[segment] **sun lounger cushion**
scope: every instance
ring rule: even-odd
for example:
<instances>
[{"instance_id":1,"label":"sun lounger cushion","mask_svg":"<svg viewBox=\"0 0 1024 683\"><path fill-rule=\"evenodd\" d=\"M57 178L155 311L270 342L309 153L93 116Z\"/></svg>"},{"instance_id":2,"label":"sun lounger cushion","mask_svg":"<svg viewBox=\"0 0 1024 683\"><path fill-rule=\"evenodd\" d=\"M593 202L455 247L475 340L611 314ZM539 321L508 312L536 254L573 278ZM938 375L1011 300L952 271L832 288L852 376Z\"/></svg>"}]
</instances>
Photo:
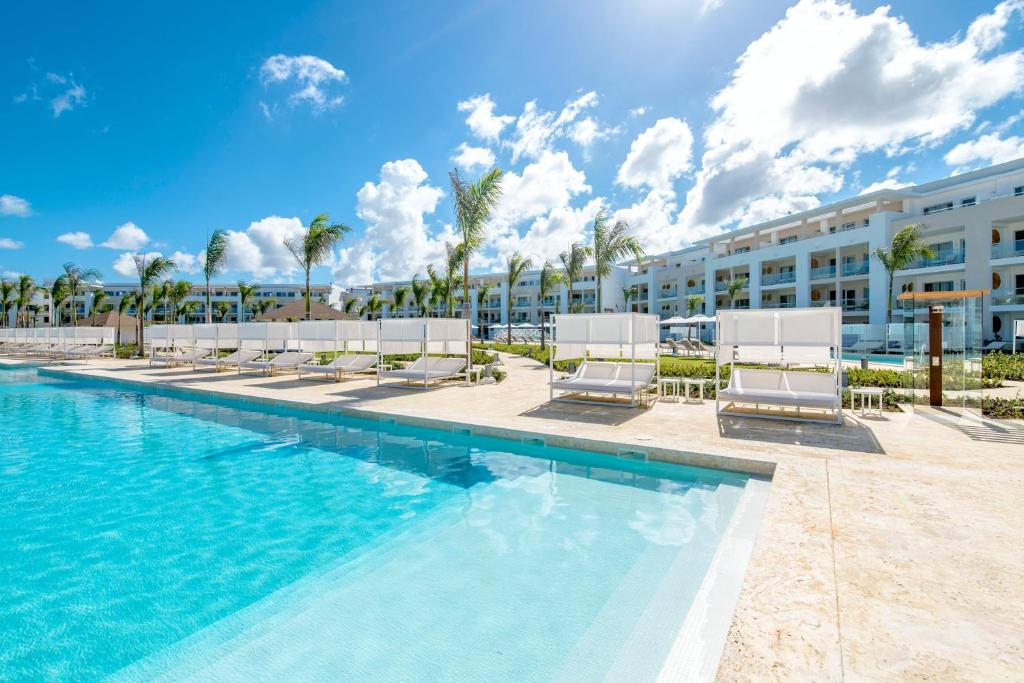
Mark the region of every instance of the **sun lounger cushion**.
<instances>
[{"instance_id":1,"label":"sun lounger cushion","mask_svg":"<svg viewBox=\"0 0 1024 683\"><path fill-rule=\"evenodd\" d=\"M841 400L836 389L835 376L830 373L734 368L728 387L719 391L718 395L721 400L739 403L756 403L782 406L839 409Z\"/></svg>"},{"instance_id":2,"label":"sun lounger cushion","mask_svg":"<svg viewBox=\"0 0 1024 683\"><path fill-rule=\"evenodd\" d=\"M427 357L426 359L420 358L407 368L382 372L381 376L387 378L397 378L410 380L441 379L458 375L466 366L466 358L447 358Z\"/></svg>"},{"instance_id":3,"label":"sun lounger cushion","mask_svg":"<svg viewBox=\"0 0 1024 683\"><path fill-rule=\"evenodd\" d=\"M593 362L588 361L582 364L574 376L567 379L552 381L552 387L559 390L594 393L631 394L649 386L657 370L653 363L639 363L634 367L632 363Z\"/></svg>"}]
</instances>

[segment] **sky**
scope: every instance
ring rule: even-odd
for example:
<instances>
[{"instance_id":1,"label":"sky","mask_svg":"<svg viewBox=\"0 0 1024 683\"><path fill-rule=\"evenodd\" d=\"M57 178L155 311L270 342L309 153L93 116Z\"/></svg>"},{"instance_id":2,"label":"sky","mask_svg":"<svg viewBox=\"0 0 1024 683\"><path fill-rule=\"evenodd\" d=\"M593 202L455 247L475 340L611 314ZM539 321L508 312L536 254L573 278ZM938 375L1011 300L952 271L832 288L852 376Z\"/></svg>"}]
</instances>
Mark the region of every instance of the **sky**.
<instances>
[{"instance_id":1,"label":"sky","mask_svg":"<svg viewBox=\"0 0 1024 683\"><path fill-rule=\"evenodd\" d=\"M503 194L473 271L499 270L516 250L541 265L578 240L589 241L589 225L602 207L629 224L650 254L679 248L709 235L883 187L918 183L1024 156L1024 0L982 2L895 1L888 5L830 0L657 0L566 2L409 2L92 3L68 2L4 3L0 8L0 274L53 278L67 261L99 270L107 282L132 280L132 253L160 253L176 261L179 278L199 281L200 252L215 228L229 233L228 269L219 281L300 281L301 275L283 244L320 212L352 228L329 262L314 272L313 281L349 286L410 277L441 261L446 241L456 242L447 173L454 168L473 179L495 165L504 171Z\"/></svg>"}]
</instances>

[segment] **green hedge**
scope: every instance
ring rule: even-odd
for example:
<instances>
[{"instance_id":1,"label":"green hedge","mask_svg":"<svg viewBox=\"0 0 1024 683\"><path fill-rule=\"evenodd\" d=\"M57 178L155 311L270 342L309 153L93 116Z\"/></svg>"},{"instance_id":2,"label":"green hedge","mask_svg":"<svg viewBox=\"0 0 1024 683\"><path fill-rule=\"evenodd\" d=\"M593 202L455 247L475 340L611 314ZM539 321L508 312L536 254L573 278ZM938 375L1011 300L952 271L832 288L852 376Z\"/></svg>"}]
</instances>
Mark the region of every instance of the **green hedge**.
<instances>
[{"instance_id":1,"label":"green hedge","mask_svg":"<svg viewBox=\"0 0 1024 683\"><path fill-rule=\"evenodd\" d=\"M982 410L984 415L989 417L1001 419L1013 419L1024 420L1024 399L1020 398L1015 398L1011 399L986 397L982 399Z\"/></svg>"},{"instance_id":2,"label":"green hedge","mask_svg":"<svg viewBox=\"0 0 1024 683\"><path fill-rule=\"evenodd\" d=\"M1024 381L1024 353L1010 354L997 353L989 354L983 357L983 376L987 379L992 379L1018 381Z\"/></svg>"}]
</instances>

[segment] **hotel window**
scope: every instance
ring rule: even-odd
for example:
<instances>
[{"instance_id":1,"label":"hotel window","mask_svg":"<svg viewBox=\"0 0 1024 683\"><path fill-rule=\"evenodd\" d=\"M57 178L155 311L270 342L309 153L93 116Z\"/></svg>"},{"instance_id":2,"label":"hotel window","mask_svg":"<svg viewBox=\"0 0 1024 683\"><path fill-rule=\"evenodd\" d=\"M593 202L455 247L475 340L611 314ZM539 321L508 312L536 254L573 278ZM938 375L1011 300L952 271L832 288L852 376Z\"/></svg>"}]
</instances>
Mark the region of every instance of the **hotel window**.
<instances>
[{"instance_id":1,"label":"hotel window","mask_svg":"<svg viewBox=\"0 0 1024 683\"><path fill-rule=\"evenodd\" d=\"M1024 195L1024 185L1020 185L1022 186L1015 186L1013 192L1015 197L1016 196L1020 196Z\"/></svg>"},{"instance_id":2,"label":"hotel window","mask_svg":"<svg viewBox=\"0 0 1024 683\"><path fill-rule=\"evenodd\" d=\"M737 248L734 250L734 254L739 254L746 253L750 251L750 247L748 246L744 246L746 247L741 247Z\"/></svg>"},{"instance_id":3,"label":"hotel window","mask_svg":"<svg viewBox=\"0 0 1024 683\"><path fill-rule=\"evenodd\" d=\"M836 226L829 226L828 231L831 234L833 234L837 232Z\"/></svg>"},{"instance_id":4,"label":"hotel window","mask_svg":"<svg viewBox=\"0 0 1024 683\"><path fill-rule=\"evenodd\" d=\"M842 229L843 231L850 230L856 228L856 223L854 222L851 222L843 224Z\"/></svg>"},{"instance_id":5,"label":"hotel window","mask_svg":"<svg viewBox=\"0 0 1024 683\"><path fill-rule=\"evenodd\" d=\"M945 202L925 207L923 210L923 214L926 215L933 213L951 210L953 207L953 202Z\"/></svg>"},{"instance_id":6,"label":"hotel window","mask_svg":"<svg viewBox=\"0 0 1024 683\"><path fill-rule=\"evenodd\" d=\"M949 292L954 291L954 281L943 281L939 282L930 282L924 284L924 292Z\"/></svg>"},{"instance_id":7,"label":"hotel window","mask_svg":"<svg viewBox=\"0 0 1024 683\"><path fill-rule=\"evenodd\" d=\"M870 218L864 218L863 221L863 227L868 227L870 224Z\"/></svg>"},{"instance_id":8,"label":"hotel window","mask_svg":"<svg viewBox=\"0 0 1024 683\"><path fill-rule=\"evenodd\" d=\"M792 243L798 241L799 237L800 236L795 235L786 237L780 240L780 244L787 244Z\"/></svg>"},{"instance_id":9,"label":"hotel window","mask_svg":"<svg viewBox=\"0 0 1024 683\"><path fill-rule=\"evenodd\" d=\"M961 207L968 207L976 205L976 196L970 196L972 197L965 198L961 200Z\"/></svg>"}]
</instances>

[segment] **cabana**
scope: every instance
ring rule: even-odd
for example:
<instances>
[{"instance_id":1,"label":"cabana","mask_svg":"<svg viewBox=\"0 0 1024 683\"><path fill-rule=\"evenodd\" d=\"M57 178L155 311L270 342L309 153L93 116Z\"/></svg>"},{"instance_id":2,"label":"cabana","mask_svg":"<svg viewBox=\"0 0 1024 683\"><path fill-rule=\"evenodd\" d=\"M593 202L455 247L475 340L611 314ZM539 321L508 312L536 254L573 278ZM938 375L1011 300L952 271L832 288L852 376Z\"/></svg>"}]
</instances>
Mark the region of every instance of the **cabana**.
<instances>
[{"instance_id":1,"label":"cabana","mask_svg":"<svg viewBox=\"0 0 1024 683\"><path fill-rule=\"evenodd\" d=\"M841 374L842 358L841 310L838 306L818 308L722 311L718 314L717 337L716 388L720 387L721 367L728 364L731 370L729 386L716 392L716 413L721 414L780 419L793 419L842 424ZM800 409L811 409L832 414L827 420L802 414ZM760 413L760 406L774 406L780 410L772 414ZM768 365L767 368L737 367L736 363ZM800 366L811 368L828 368L829 372L794 369ZM753 406L753 411L739 411L739 405ZM795 408L795 414L786 414L786 408Z\"/></svg>"},{"instance_id":2,"label":"cabana","mask_svg":"<svg viewBox=\"0 0 1024 683\"><path fill-rule=\"evenodd\" d=\"M172 324L154 325L147 329L147 340L150 348L149 365L166 365L172 367L178 363L191 362L194 358L194 351L195 345L192 325Z\"/></svg>"},{"instance_id":3,"label":"cabana","mask_svg":"<svg viewBox=\"0 0 1024 683\"><path fill-rule=\"evenodd\" d=\"M553 317L552 349L549 356L550 399L554 401L587 402L591 394L609 395L613 400L609 405L635 406L650 394L650 386L660 373L659 334L659 320L657 315L633 313L605 313L601 314L558 314ZM555 380L554 361L583 359L582 364L570 378ZM613 402L619 396L628 397L628 404ZM596 359L613 360L613 362L600 362ZM584 396L582 400L567 396ZM565 392L557 397L555 391Z\"/></svg>"},{"instance_id":4,"label":"cabana","mask_svg":"<svg viewBox=\"0 0 1024 683\"><path fill-rule=\"evenodd\" d=\"M382 319L379 324L378 363L377 383L379 387L381 379L406 379L406 385L394 385L402 387L412 387L414 382L423 382L422 388L426 389L430 383L463 375L469 385L471 362L471 328L468 320L440 318ZM410 367L397 370L380 371L384 364L384 355L415 354L421 356ZM455 358L432 358L429 354L459 355Z\"/></svg>"},{"instance_id":5,"label":"cabana","mask_svg":"<svg viewBox=\"0 0 1024 683\"><path fill-rule=\"evenodd\" d=\"M317 321L301 321L297 324L299 345L303 351L317 353L331 353L334 357L325 364L305 363L298 366L297 372L300 379L304 373L319 376L326 376L340 382L346 374L369 371L377 362L377 347L379 324L375 321L347 320L321 320Z\"/></svg>"},{"instance_id":6,"label":"cabana","mask_svg":"<svg viewBox=\"0 0 1024 683\"><path fill-rule=\"evenodd\" d=\"M270 364L272 360L271 355L291 353L297 349L297 325L292 323L272 322L238 323L238 350L260 351L260 358L242 361L237 366L239 374L244 370L258 370L266 374L272 374L275 368Z\"/></svg>"}]
</instances>

